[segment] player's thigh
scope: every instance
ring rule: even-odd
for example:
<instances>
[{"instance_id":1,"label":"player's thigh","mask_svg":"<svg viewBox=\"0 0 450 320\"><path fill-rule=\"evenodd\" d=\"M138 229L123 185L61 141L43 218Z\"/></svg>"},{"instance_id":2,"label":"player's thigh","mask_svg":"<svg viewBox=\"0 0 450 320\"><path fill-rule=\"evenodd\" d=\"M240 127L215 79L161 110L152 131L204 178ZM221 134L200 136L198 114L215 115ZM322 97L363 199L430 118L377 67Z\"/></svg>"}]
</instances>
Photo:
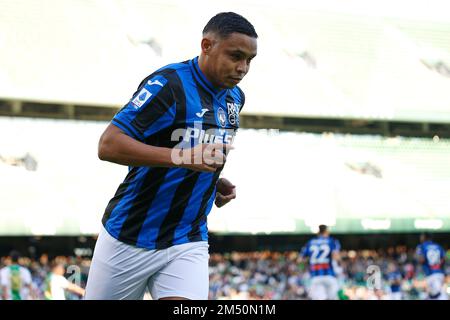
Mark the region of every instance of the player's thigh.
<instances>
[{"instance_id":1,"label":"player's thigh","mask_svg":"<svg viewBox=\"0 0 450 320\"><path fill-rule=\"evenodd\" d=\"M331 276L328 276L327 279L323 279L326 281L327 297L327 299L331 300L335 300L338 298L338 294L339 286L338 281L335 277Z\"/></svg>"},{"instance_id":2,"label":"player's thigh","mask_svg":"<svg viewBox=\"0 0 450 320\"><path fill-rule=\"evenodd\" d=\"M202 241L178 245L168 248L169 258L170 262L164 267L159 270L156 274L152 276L148 283L149 289L153 299L158 299L172 297L179 297L188 299L203 300L208 299L209 283L209 274L208 265L209 255L207 242Z\"/></svg>"},{"instance_id":3,"label":"player's thigh","mask_svg":"<svg viewBox=\"0 0 450 320\"><path fill-rule=\"evenodd\" d=\"M320 277L314 277L311 281L311 283L309 295L312 300L324 300L327 298L327 294L325 285L322 278Z\"/></svg>"},{"instance_id":4,"label":"player's thigh","mask_svg":"<svg viewBox=\"0 0 450 320\"><path fill-rule=\"evenodd\" d=\"M428 290L431 295L435 295L439 294L442 290L443 285L444 281L444 276L440 274L434 274L427 277L427 282Z\"/></svg>"},{"instance_id":5,"label":"player's thigh","mask_svg":"<svg viewBox=\"0 0 450 320\"><path fill-rule=\"evenodd\" d=\"M151 250L147 250L129 245L117 240L110 235L102 228L97 241L87 280L85 299L90 300L110 300L127 299L134 300L143 298L147 282L152 273L151 267L157 268L156 257Z\"/></svg>"}]
</instances>

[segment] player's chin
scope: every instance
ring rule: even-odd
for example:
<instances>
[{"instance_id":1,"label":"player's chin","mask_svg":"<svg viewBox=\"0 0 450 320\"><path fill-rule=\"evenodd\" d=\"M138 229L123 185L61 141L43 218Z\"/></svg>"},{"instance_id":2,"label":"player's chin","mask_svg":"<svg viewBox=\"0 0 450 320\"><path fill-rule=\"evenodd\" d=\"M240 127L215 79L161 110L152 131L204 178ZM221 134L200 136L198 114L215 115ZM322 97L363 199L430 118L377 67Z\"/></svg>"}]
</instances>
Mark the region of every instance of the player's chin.
<instances>
[{"instance_id":1,"label":"player's chin","mask_svg":"<svg viewBox=\"0 0 450 320\"><path fill-rule=\"evenodd\" d=\"M236 79L230 78L226 79L223 83L225 88L227 89L231 89L235 87L235 86L241 81Z\"/></svg>"}]
</instances>

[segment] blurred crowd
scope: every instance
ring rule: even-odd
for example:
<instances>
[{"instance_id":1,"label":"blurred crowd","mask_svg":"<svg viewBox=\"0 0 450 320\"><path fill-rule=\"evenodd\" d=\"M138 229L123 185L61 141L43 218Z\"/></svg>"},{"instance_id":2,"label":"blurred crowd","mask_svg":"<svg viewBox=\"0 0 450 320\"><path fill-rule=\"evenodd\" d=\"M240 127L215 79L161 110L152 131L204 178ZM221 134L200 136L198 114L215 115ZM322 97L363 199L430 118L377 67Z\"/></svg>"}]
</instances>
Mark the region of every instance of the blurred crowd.
<instances>
[{"instance_id":1,"label":"blurred crowd","mask_svg":"<svg viewBox=\"0 0 450 320\"><path fill-rule=\"evenodd\" d=\"M31 276L31 284L28 286L22 285L21 293L23 297L28 300L48 300L57 299L78 300L82 299L82 294L76 290L67 290L74 286L82 288L86 286L91 259L87 257L75 256L57 256L50 260L47 254L43 254L37 259L32 259L22 255L18 260L18 264L27 270ZM59 273L54 277L64 278L67 280L67 284L62 283L60 286L65 288L63 297L56 297L55 292L50 296L52 282L48 280L56 273ZM14 264L10 256L0 258L0 269ZM5 298L4 293L0 286L0 299ZM26 283L26 275L21 281ZM2 284L6 279L0 279Z\"/></svg>"},{"instance_id":2,"label":"blurred crowd","mask_svg":"<svg viewBox=\"0 0 450 320\"><path fill-rule=\"evenodd\" d=\"M289 300L308 299L308 292L311 279L309 275L307 266L299 257L299 253L295 251L285 252L260 251L256 252L234 252L222 254L214 253L210 254L210 284L209 299L260 299ZM415 261L414 250L400 246L383 250L377 250L341 251L341 262L337 270L337 275L340 284L339 299L362 300L395 299L421 300L426 298L426 289L425 276L420 264ZM45 294L48 289L48 278L52 271L52 266L59 265L65 266L63 276L70 282L75 283L80 287L85 288L91 261L89 257L71 256L58 256L51 259L45 254L36 259L25 257L19 258L19 264L29 270L31 275L31 285L28 289L27 299L45 300L50 298ZM445 269L447 276L446 282L447 290L450 290L450 249L447 253ZM72 300L82 299L81 294L65 289L65 298ZM0 268L11 264L10 257L1 257L0 262ZM399 276L392 277L392 273Z\"/></svg>"},{"instance_id":3,"label":"blurred crowd","mask_svg":"<svg viewBox=\"0 0 450 320\"><path fill-rule=\"evenodd\" d=\"M311 281L307 266L299 257L299 252L278 252L264 251L247 253L211 254L210 265L210 299L286 299L290 300L299 299L307 299ZM336 271L340 286L339 299L362 300L382 300L386 299L421 300L427 298L425 275L421 265L415 260L415 250L400 246L383 250L341 251L341 262ZM450 275L450 252L448 250L445 268L446 275ZM450 294L450 276L446 277L446 290Z\"/></svg>"}]
</instances>

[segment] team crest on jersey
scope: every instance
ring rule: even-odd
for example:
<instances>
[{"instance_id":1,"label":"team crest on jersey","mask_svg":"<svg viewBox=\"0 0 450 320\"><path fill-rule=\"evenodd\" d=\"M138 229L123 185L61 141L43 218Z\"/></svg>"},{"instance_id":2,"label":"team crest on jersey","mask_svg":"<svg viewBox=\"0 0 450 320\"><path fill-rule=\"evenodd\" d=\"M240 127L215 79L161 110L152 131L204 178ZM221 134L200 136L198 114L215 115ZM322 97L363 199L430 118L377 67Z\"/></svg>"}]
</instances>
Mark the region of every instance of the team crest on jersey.
<instances>
[{"instance_id":1,"label":"team crest on jersey","mask_svg":"<svg viewBox=\"0 0 450 320\"><path fill-rule=\"evenodd\" d=\"M220 107L219 106L217 113L217 117L219 124L223 127L227 126L226 125L226 114L224 110Z\"/></svg>"},{"instance_id":2,"label":"team crest on jersey","mask_svg":"<svg viewBox=\"0 0 450 320\"><path fill-rule=\"evenodd\" d=\"M132 101L133 106L137 109L143 106L153 94L148 91L144 87L136 96Z\"/></svg>"},{"instance_id":3,"label":"team crest on jersey","mask_svg":"<svg viewBox=\"0 0 450 320\"><path fill-rule=\"evenodd\" d=\"M228 119L231 125L239 125L239 112L241 105L236 103L227 103L228 117Z\"/></svg>"}]
</instances>

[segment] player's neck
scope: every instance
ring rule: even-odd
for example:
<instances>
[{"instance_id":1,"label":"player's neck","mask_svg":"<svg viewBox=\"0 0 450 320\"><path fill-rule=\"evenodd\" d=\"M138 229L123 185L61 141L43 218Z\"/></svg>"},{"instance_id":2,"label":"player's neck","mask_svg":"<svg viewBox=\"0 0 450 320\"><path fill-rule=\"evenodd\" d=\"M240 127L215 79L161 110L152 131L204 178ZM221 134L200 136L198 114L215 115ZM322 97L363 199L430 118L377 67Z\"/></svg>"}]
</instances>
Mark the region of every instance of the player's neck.
<instances>
[{"instance_id":1,"label":"player's neck","mask_svg":"<svg viewBox=\"0 0 450 320\"><path fill-rule=\"evenodd\" d=\"M209 73L209 69L206 63L206 60L204 56L200 55L198 59L198 65L200 70L203 74L205 77L214 88L216 91L220 91L224 89L220 87L215 84L213 80L212 82L212 78Z\"/></svg>"}]
</instances>

